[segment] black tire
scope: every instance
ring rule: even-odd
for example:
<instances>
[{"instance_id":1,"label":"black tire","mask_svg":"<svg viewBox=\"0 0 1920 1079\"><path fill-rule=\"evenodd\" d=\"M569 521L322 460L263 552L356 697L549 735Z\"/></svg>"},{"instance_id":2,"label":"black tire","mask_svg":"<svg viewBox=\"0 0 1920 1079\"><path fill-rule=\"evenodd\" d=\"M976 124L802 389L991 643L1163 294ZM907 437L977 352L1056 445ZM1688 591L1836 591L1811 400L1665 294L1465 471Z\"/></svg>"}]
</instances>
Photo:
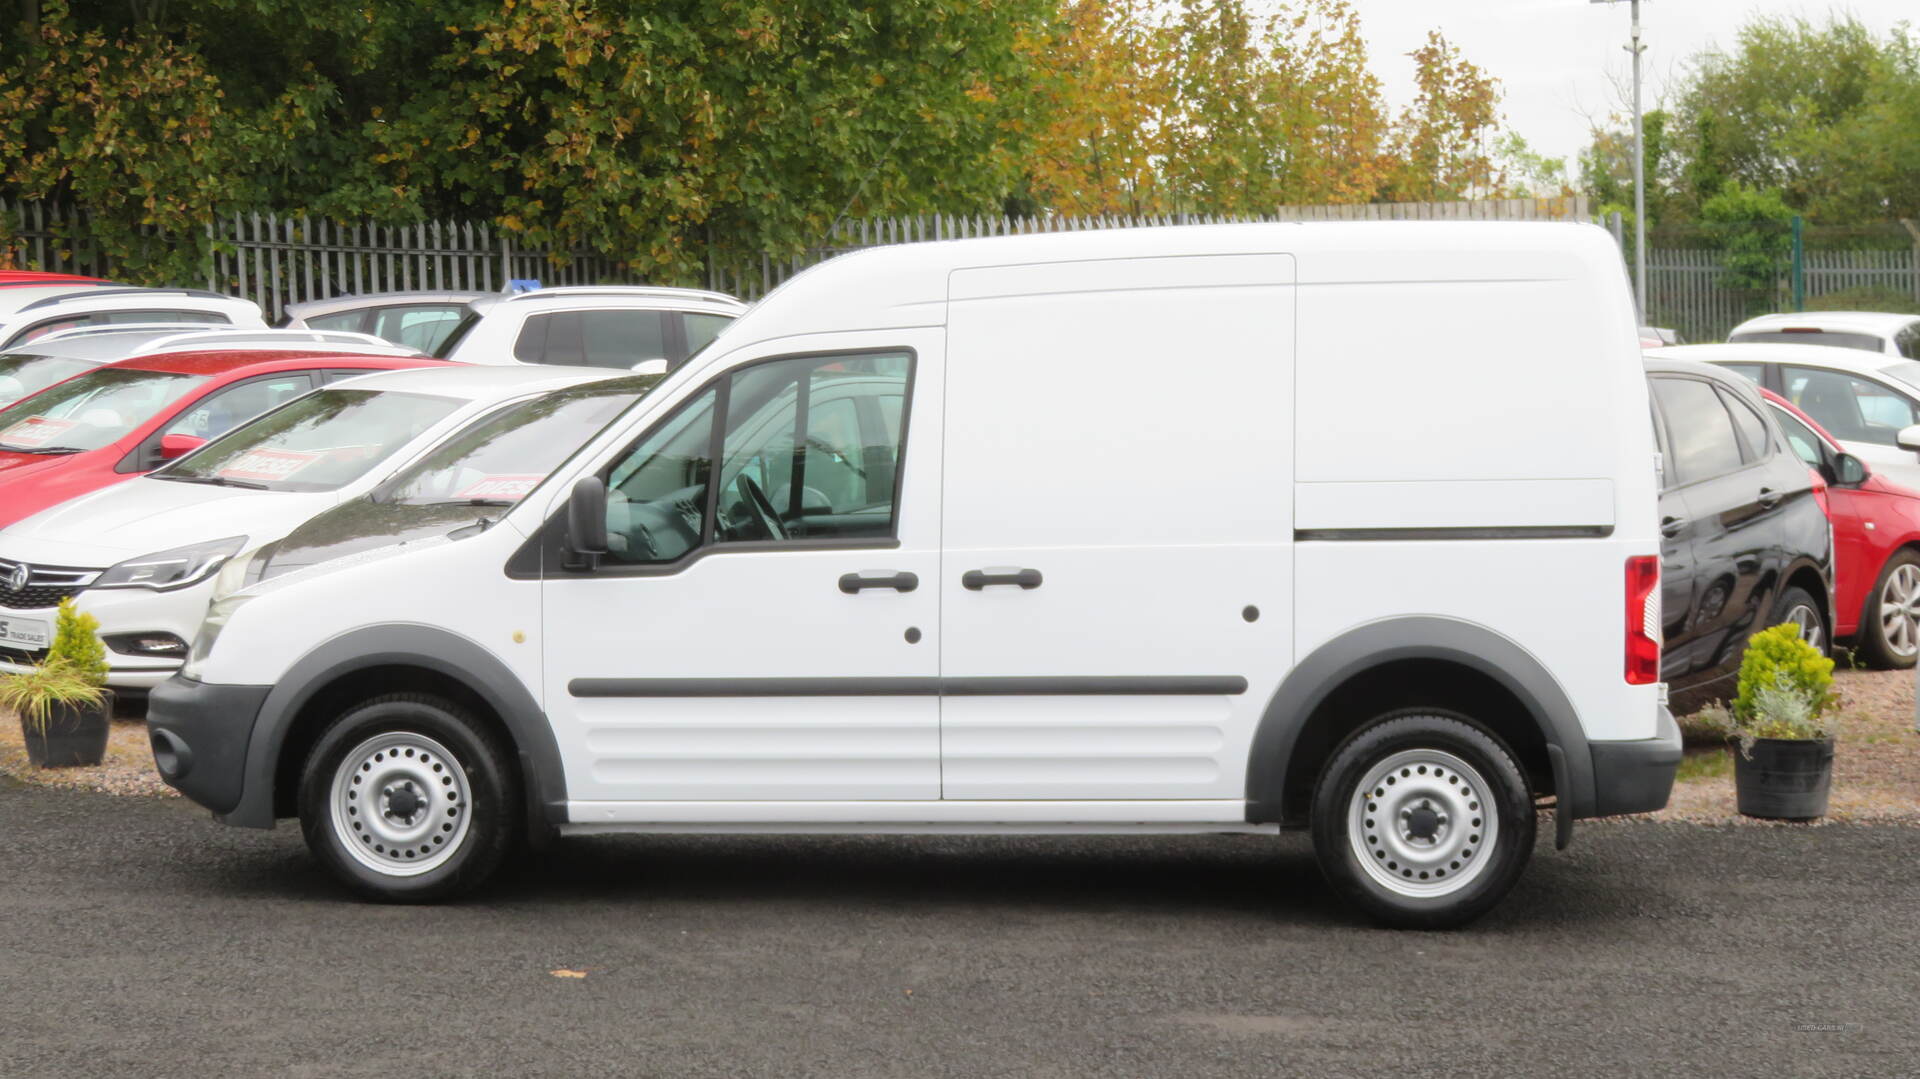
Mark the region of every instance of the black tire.
<instances>
[{"instance_id":1,"label":"black tire","mask_svg":"<svg viewBox=\"0 0 1920 1079\"><path fill-rule=\"evenodd\" d=\"M1904 567L1920 568L1920 554L1910 549L1903 549L1893 553L1887 560L1867 599L1857 640L1869 665L1884 669L1902 669L1914 667L1920 650L1902 656L1894 641L1888 639L1883 621L1883 602L1894 575Z\"/></svg>"},{"instance_id":2,"label":"black tire","mask_svg":"<svg viewBox=\"0 0 1920 1079\"><path fill-rule=\"evenodd\" d=\"M391 694L357 704L329 724L303 764L297 802L302 829L312 853L327 869L361 895L384 902L430 902L458 896L482 884L516 846L525 825L520 783L509 748L486 726L447 700L420 694ZM347 764L350 755L365 767Z\"/></svg>"},{"instance_id":3,"label":"black tire","mask_svg":"<svg viewBox=\"0 0 1920 1079\"><path fill-rule=\"evenodd\" d=\"M1823 610L1822 604L1809 592L1798 586L1789 586L1783 590L1774 607L1772 616L1764 629L1795 619L1791 617L1797 608L1804 608L1807 613L1808 622L1803 623L1802 638L1815 646L1822 656L1829 654L1833 644L1831 625Z\"/></svg>"},{"instance_id":4,"label":"black tire","mask_svg":"<svg viewBox=\"0 0 1920 1079\"><path fill-rule=\"evenodd\" d=\"M1311 828L1319 867L1335 892L1387 927L1440 930L1460 926L1482 915L1507 894L1530 859L1535 841L1535 814L1530 789L1511 752L1496 736L1461 715L1433 709L1409 709L1382 715L1349 736L1331 756L1319 776L1312 803ZM1393 822L1394 833L1354 831L1356 820L1362 828ZM1382 772L1395 759L1405 760L1406 768ZM1380 794L1361 798L1363 780ZM1433 814L1398 824L1415 813Z\"/></svg>"}]
</instances>

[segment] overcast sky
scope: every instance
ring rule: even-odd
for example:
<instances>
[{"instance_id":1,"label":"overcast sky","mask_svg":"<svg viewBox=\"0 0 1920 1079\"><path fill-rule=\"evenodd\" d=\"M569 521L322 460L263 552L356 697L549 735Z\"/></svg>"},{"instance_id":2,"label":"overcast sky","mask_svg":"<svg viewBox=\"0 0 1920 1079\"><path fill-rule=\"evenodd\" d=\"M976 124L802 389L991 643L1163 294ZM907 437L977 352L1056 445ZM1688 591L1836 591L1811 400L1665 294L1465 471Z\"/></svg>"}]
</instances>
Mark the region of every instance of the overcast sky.
<instances>
[{"instance_id":1,"label":"overcast sky","mask_svg":"<svg viewBox=\"0 0 1920 1079\"><path fill-rule=\"evenodd\" d=\"M1540 152L1570 157L1587 144L1590 123L1616 111L1625 114L1630 86L1630 57L1626 50L1630 22L1628 2L1598 4L1583 0L1356 0L1373 63L1396 110L1409 102L1413 94L1411 61L1403 55L1422 45L1428 29L1439 28L1474 62L1501 80L1504 90L1503 109L1509 123ZM1666 83L1678 81L1690 56L1712 46L1733 47L1735 29L1757 14L1804 15L1822 23L1836 4L1791 0L1644 0L1641 7L1644 59L1645 108L1654 108ZM1920 28L1920 0L1854 0L1841 6L1883 34L1904 18Z\"/></svg>"}]
</instances>

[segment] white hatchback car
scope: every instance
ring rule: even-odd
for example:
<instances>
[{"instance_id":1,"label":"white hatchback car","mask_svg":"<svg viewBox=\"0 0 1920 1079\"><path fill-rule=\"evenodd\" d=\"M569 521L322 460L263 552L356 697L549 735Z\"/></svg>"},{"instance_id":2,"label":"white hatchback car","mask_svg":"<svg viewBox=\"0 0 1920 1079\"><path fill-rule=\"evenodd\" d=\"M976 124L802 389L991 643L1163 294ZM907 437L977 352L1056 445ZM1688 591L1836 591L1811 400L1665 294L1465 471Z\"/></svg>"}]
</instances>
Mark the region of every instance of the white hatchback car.
<instances>
[{"instance_id":1,"label":"white hatchback car","mask_svg":"<svg viewBox=\"0 0 1920 1079\"><path fill-rule=\"evenodd\" d=\"M555 287L472 300L466 316L433 353L440 358L475 364L551 364L665 372L700 350L746 309L747 305L725 294L700 290L633 286Z\"/></svg>"},{"instance_id":2,"label":"white hatchback car","mask_svg":"<svg viewBox=\"0 0 1920 1079\"><path fill-rule=\"evenodd\" d=\"M1877 312L1801 312L1763 315L1741 323L1729 333L1728 344L1755 344L1817 345L1880 353L1890 357L1920 360L1920 316Z\"/></svg>"},{"instance_id":3,"label":"white hatchback car","mask_svg":"<svg viewBox=\"0 0 1920 1079\"><path fill-rule=\"evenodd\" d=\"M330 351L385 355L420 355L424 353L367 334L305 330L272 330L227 326L173 326L114 327L110 326L62 331L42 337L0 354L0 406L7 405L92 368L139 356L223 349L245 349L250 351L313 350L319 345Z\"/></svg>"},{"instance_id":4,"label":"white hatchback car","mask_svg":"<svg viewBox=\"0 0 1920 1079\"><path fill-rule=\"evenodd\" d=\"M67 328L122 323L147 324L172 322L186 324L223 324L260 328L266 325L258 305L248 300L192 289L79 286L50 286L0 289L0 350L12 350L24 343Z\"/></svg>"},{"instance_id":5,"label":"white hatchback car","mask_svg":"<svg viewBox=\"0 0 1920 1079\"><path fill-rule=\"evenodd\" d=\"M99 634L108 648L110 687L141 690L159 684L179 668L207 610L216 575L231 558L275 541L325 509L359 497L423 452L514 405L583 384L616 381L621 407L637 398L652 378L592 369L437 368L378 373L335 382L256 418L146 476L74 499L0 530L0 572L19 573L19 567L60 568L75 582L63 590L100 621ZM6 610L0 646L43 649L59 596L47 595L45 607ZM464 505L478 499L498 501L509 486L477 477L444 494ZM555 450L569 450L598 425L546 433ZM0 672L24 669L17 663L0 660ZM536 471L532 458L515 475Z\"/></svg>"},{"instance_id":6,"label":"white hatchback car","mask_svg":"<svg viewBox=\"0 0 1920 1079\"><path fill-rule=\"evenodd\" d=\"M1703 361L1735 371L1789 400L1825 428L1848 452L1868 463L1871 469L1904 486L1920 488L1920 363L1897 355L1839 347L1773 343L1686 345L1649 351L1646 355Z\"/></svg>"}]
</instances>

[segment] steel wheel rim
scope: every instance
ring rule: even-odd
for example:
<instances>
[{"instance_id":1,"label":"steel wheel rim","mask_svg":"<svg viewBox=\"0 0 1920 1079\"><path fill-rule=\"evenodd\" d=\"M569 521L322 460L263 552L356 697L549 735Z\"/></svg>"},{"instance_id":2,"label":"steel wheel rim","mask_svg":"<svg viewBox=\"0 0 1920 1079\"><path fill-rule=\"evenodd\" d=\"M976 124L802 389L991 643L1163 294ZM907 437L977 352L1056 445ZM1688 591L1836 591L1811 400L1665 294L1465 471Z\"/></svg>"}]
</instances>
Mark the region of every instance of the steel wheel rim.
<instances>
[{"instance_id":1,"label":"steel wheel rim","mask_svg":"<svg viewBox=\"0 0 1920 1079\"><path fill-rule=\"evenodd\" d=\"M1920 648L1920 565L1907 563L1897 566L1884 585L1878 598L1878 613L1882 630L1882 637L1893 654L1902 658L1913 657Z\"/></svg>"},{"instance_id":2,"label":"steel wheel rim","mask_svg":"<svg viewBox=\"0 0 1920 1079\"><path fill-rule=\"evenodd\" d=\"M1801 639L1825 655L1824 631L1818 612L1806 604L1797 604L1786 613L1785 620L1798 627Z\"/></svg>"},{"instance_id":3,"label":"steel wheel rim","mask_svg":"<svg viewBox=\"0 0 1920 1079\"><path fill-rule=\"evenodd\" d=\"M1484 871L1499 836L1492 789L1473 766L1453 754L1436 749L1420 748L1397 752L1370 768L1350 799L1348 833L1352 851L1368 877L1387 890L1406 897L1429 898L1454 894L1472 884Z\"/></svg>"},{"instance_id":4,"label":"steel wheel rim","mask_svg":"<svg viewBox=\"0 0 1920 1079\"><path fill-rule=\"evenodd\" d=\"M345 755L335 772L329 798L332 824L342 846L360 864L382 875L402 877L418 876L441 866L460 849L469 831L471 796L466 774L455 756L437 741L415 732L387 732L365 740Z\"/></svg>"}]
</instances>

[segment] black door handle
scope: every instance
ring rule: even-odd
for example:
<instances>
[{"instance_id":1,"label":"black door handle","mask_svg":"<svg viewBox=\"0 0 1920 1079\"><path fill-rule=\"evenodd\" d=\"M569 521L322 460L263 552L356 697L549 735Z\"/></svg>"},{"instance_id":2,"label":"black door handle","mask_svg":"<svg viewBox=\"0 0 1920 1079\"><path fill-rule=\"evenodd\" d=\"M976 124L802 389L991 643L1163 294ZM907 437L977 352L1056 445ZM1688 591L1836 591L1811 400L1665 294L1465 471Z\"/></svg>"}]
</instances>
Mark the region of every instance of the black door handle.
<instances>
[{"instance_id":1,"label":"black door handle","mask_svg":"<svg viewBox=\"0 0 1920 1079\"><path fill-rule=\"evenodd\" d=\"M885 576L865 577L855 573L844 574L838 580L838 586L841 591L848 594L856 594L865 589L872 588L889 588L902 593L914 591L918 585L918 579L916 574L904 571Z\"/></svg>"},{"instance_id":2,"label":"black door handle","mask_svg":"<svg viewBox=\"0 0 1920 1079\"><path fill-rule=\"evenodd\" d=\"M979 569L966 571L960 580L964 588L977 591L992 585L1016 585L1023 589L1029 590L1037 588L1042 584L1042 573L1036 569L1027 568L1014 571L994 573Z\"/></svg>"},{"instance_id":3,"label":"black door handle","mask_svg":"<svg viewBox=\"0 0 1920 1079\"><path fill-rule=\"evenodd\" d=\"M1677 536L1684 528L1686 524L1685 518L1673 516L1668 516L1662 519L1660 527L1661 534L1665 537L1671 538Z\"/></svg>"},{"instance_id":4,"label":"black door handle","mask_svg":"<svg viewBox=\"0 0 1920 1079\"><path fill-rule=\"evenodd\" d=\"M1772 508L1780 502L1781 496L1769 487L1761 487L1757 501L1764 508Z\"/></svg>"}]
</instances>

